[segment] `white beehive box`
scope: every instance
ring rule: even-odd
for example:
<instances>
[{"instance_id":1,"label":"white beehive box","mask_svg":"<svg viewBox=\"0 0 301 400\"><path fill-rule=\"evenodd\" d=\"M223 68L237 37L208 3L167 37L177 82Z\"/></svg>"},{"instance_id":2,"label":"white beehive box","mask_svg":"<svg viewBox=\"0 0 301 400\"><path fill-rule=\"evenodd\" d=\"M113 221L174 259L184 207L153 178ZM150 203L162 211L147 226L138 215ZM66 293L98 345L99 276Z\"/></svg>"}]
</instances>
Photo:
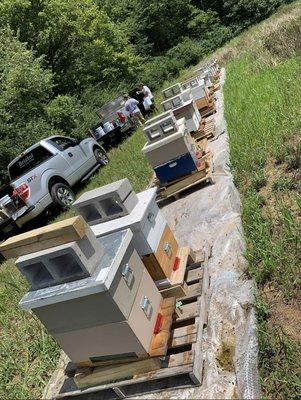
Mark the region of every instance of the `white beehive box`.
<instances>
[{"instance_id":1,"label":"white beehive box","mask_svg":"<svg viewBox=\"0 0 301 400\"><path fill-rule=\"evenodd\" d=\"M124 230L97 239L106 252L91 276L83 279L29 292L24 296L20 303L22 309L31 309L37 316L74 363L105 360L115 357L135 357L147 354L149 347L161 300L161 296L145 268L132 243L133 233L129 230Z\"/></svg>"},{"instance_id":2,"label":"white beehive box","mask_svg":"<svg viewBox=\"0 0 301 400\"><path fill-rule=\"evenodd\" d=\"M155 252L159 243L161 237L166 225L166 220L156 204L156 188L152 188L137 194L138 202L136 206L130 214L120 218L100 224L95 225L91 227L96 237L101 237L113 232L128 228L132 231L134 236L133 241L134 246L140 256L143 256Z\"/></svg>"},{"instance_id":3,"label":"white beehive box","mask_svg":"<svg viewBox=\"0 0 301 400\"><path fill-rule=\"evenodd\" d=\"M201 116L199 111L194 100L190 100L186 102L182 105L183 106L178 107L173 110L173 113L178 122L178 123L184 118L185 118L186 126L188 132L194 132L198 130L201 122Z\"/></svg>"},{"instance_id":4,"label":"white beehive box","mask_svg":"<svg viewBox=\"0 0 301 400\"><path fill-rule=\"evenodd\" d=\"M152 167L156 167L182 155L189 153L195 158L196 148L195 142L188 131L186 127L185 119L178 120L179 129L178 132L153 143L148 143L143 147L142 152L144 153Z\"/></svg>"}]
</instances>

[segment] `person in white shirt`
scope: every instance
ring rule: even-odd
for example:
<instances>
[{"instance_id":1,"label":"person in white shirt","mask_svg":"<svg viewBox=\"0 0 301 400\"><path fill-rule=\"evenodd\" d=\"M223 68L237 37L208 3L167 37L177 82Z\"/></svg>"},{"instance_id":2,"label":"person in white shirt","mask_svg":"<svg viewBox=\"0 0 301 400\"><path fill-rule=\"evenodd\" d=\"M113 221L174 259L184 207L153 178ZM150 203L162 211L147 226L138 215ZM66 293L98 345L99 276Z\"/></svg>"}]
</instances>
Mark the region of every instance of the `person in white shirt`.
<instances>
[{"instance_id":1,"label":"person in white shirt","mask_svg":"<svg viewBox=\"0 0 301 400\"><path fill-rule=\"evenodd\" d=\"M128 114L134 121L137 124L143 125L144 122L145 124L145 120L138 106L139 102L135 99L128 96L129 95L124 95L125 104L124 106L125 110Z\"/></svg>"},{"instance_id":2,"label":"person in white shirt","mask_svg":"<svg viewBox=\"0 0 301 400\"><path fill-rule=\"evenodd\" d=\"M149 107L153 110L154 109L156 109L154 99L154 97L149 87L146 85L142 83L139 86L142 93L143 93L144 97L144 99L149 99L151 102L151 106Z\"/></svg>"}]
</instances>

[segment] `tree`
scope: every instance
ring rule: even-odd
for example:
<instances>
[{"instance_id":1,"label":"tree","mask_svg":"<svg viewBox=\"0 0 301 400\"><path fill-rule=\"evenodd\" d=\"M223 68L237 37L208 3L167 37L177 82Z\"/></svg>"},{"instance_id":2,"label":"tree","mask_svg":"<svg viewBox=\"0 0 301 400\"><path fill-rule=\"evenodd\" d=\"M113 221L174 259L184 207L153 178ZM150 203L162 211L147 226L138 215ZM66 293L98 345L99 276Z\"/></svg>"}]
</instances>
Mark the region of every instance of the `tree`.
<instances>
[{"instance_id":1,"label":"tree","mask_svg":"<svg viewBox=\"0 0 301 400\"><path fill-rule=\"evenodd\" d=\"M97 7L92 0L69 0L68 2L59 0L48 0L44 4L43 11L39 13L43 27L40 32L36 47L40 54L46 54L46 59L53 72L56 85L56 93L72 93L80 91L84 87L101 82L105 86L109 85L118 80L127 80L134 76L139 65L139 60L134 54L127 41L126 37L115 24L111 22L105 12Z\"/></svg>"},{"instance_id":2,"label":"tree","mask_svg":"<svg viewBox=\"0 0 301 400\"><path fill-rule=\"evenodd\" d=\"M45 135L45 131L49 128L43 119L44 113L44 108L48 101L52 93L52 89L53 85L51 72L42 68L42 58L35 58L33 52L27 49L25 44L22 43L15 38L9 29L0 31L0 146L1 150L0 173L0 181L4 181L6 174L6 168L9 161L28 146ZM32 130L28 131L28 124L32 125L34 120L38 120L41 130L33 133Z\"/></svg>"},{"instance_id":3,"label":"tree","mask_svg":"<svg viewBox=\"0 0 301 400\"><path fill-rule=\"evenodd\" d=\"M192 9L191 0L176 0L172 2L168 0L158 0L145 2L145 0L134 0L130 2L123 0L116 2L113 0L104 0L104 2L98 0L98 4L102 5L113 20L123 24L130 38L131 43L143 50L152 51L152 55L161 54L181 41L187 34L187 25L191 17Z\"/></svg>"}]
</instances>

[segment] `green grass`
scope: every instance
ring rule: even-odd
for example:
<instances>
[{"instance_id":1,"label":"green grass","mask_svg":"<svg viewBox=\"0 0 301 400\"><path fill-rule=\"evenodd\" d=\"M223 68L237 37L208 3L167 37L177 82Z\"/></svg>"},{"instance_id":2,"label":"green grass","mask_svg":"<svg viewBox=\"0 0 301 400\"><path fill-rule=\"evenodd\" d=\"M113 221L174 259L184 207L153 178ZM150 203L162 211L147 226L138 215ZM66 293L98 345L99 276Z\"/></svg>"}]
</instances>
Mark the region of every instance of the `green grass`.
<instances>
[{"instance_id":1,"label":"green grass","mask_svg":"<svg viewBox=\"0 0 301 400\"><path fill-rule=\"evenodd\" d=\"M247 48L233 57L226 66L225 109L230 139L231 159L235 182L242 196L244 230L247 246L246 256L249 262L249 275L258 283L257 306L260 352L259 356L261 377L264 395L270 398L301 398L301 370L300 335L290 333L288 325L295 323L293 314L290 320L282 321L285 306L291 305L296 315L301 312L295 304L300 304L301 273L301 222L300 170L301 116L300 112L301 96L301 82L300 78L301 62L299 48L295 45L297 33L299 38L301 21L300 17L295 21L283 24L263 36L259 37ZM272 291L274 297L265 295L268 289Z\"/></svg>"}]
</instances>

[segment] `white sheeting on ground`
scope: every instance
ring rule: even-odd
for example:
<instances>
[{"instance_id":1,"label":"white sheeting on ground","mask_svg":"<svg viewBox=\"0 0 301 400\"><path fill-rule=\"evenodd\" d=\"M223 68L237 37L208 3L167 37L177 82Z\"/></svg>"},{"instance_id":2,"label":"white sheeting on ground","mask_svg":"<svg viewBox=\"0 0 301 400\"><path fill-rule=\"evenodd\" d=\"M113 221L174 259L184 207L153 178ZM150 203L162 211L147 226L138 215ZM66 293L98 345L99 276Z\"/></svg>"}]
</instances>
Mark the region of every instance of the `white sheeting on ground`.
<instances>
[{"instance_id":1,"label":"white sheeting on ground","mask_svg":"<svg viewBox=\"0 0 301 400\"><path fill-rule=\"evenodd\" d=\"M209 262L209 271L211 278L211 285L208 304L208 324L205 330L203 346L204 359L203 382L201 386L186 389L168 390L158 393L148 394L139 398L158 399L166 398L179 399L219 399L240 398L249 399L260 398L259 376L257 363L258 350L254 304L253 287L252 282L247 280L244 275L247 265L243 255L245 249L240 212L241 205L239 195L234 185L230 169L228 136L224 115L223 94L221 89L216 93L217 105L217 111L215 115L216 135L209 143L209 149L213 151L215 184L204 187L166 206L162 210L181 245L185 246L189 245L196 251L201 250L207 240L212 246L212 256ZM225 70L221 72L221 88L225 80Z\"/></svg>"}]
</instances>

